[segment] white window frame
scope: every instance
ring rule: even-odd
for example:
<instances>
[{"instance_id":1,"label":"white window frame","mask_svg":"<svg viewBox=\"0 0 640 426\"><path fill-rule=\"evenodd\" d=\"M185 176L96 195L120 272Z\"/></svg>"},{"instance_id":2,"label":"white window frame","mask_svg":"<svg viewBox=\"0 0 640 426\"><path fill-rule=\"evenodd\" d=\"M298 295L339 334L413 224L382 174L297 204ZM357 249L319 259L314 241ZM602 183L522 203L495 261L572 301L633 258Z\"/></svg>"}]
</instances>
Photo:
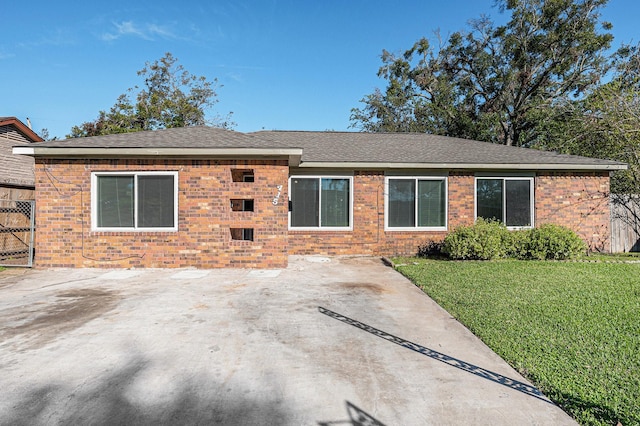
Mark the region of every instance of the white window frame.
<instances>
[{"instance_id":1,"label":"white window frame","mask_svg":"<svg viewBox=\"0 0 640 426\"><path fill-rule=\"evenodd\" d=\"M121 171L116 172L91 172L91 224L92 231L99 232L176 232L178 228L178 171ZM155 176L162 175L170 175L174 177L174 227L137 227L138 217L138 206L137 187L138 183L137 176L151 175ZM134 214L133 227L98 227L98 177L103 176L134 176Z\"/></svg>"},{"instance_id":2,"label":"white window frame","mask_svg":"<svg viewBox=\"0 0 640 426\"><path fill-rule=\"evenodd\" d=\"M294 231L346 231L344 232L353 231L353 224L354 220L353 213L354 188L353 183L353 176L343 175L335 175L331 174L323 175L314 175L298 174L289 177L288 186L289 202L291 202L291 183L292 179L318 179L320 183L319 187L321 192L321 180L324 179L345 179L349 181L349 226L345 227L337 227L321 226L322 217L319 221L321 223L317 226L311 227L307 226L303 227L293 227L291 224L291 209L288 213L288 229ZM318 205L319 213L322 211L322 196L319 197Z\"/></svg>"},{"instance_id":3,"label":"white window frame","mask_svg":"<svg viewBox=\"0 0 640 426\"><path fill-rule=\"evenodd\" d=\"M476 176L474 180L474 221L478 219L477 213L478 203L477 196L478 180L503 180L503 194L506 194L504 182L510 180L521 180L519 181L528 180L530 183L530 220L531 226L512 226L504 225L510 230L531 229L535 227L535 178L530 176ZM503 200L502 205L502 210L503 218L506 218L506 200Z\"/></svg>"},{"instance_id":4,"label":"white window frame","mask_svg":"<svg viewBox=\"0 0 640 426\"><path fill-rule=\"evenodd\" d=\"M394 231L448 231L448 206L449 208L448 180L448 176L405 176L401 175L393 176L385 176L384 199L385 231L393 232ZM417 182L422 181L431 180L444 181L445 201L445 222L444 226L424 226L402 227L389 227L389 180L413 180L417 191ZM414 204L416 223L418 222L418 205L417 200L414 200Z\"/></svg>"}]
</instances>

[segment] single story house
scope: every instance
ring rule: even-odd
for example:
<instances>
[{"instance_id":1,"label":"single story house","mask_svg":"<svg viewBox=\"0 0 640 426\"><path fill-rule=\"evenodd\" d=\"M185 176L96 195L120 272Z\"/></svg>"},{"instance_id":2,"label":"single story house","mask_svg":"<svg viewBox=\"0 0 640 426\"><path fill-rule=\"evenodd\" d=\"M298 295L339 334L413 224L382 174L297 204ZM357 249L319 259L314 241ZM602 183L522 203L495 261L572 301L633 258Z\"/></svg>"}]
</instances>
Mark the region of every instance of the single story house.
<instances>
[{"instance_id":1,"label":"single story house","mask_svg":"<svg viewBox=\"0 0 640 426\"><path fill-rule=\"evenodd\" d=\"M526 228L550 222L574 228L594 250L610 250L609 178L612 171L627 168L623 163L426 134L278 131L243 133L202 126L74 139L14 147L14 153L35 157L37 237L35 266L40 267L233 267L278 268L286 266L289 254L343 255L355 254L379 255L414 254L417 246L431 239L438 240L459 225L472 224L477 217L498 218L511 228Z\"/></svg>"}]
</instances>

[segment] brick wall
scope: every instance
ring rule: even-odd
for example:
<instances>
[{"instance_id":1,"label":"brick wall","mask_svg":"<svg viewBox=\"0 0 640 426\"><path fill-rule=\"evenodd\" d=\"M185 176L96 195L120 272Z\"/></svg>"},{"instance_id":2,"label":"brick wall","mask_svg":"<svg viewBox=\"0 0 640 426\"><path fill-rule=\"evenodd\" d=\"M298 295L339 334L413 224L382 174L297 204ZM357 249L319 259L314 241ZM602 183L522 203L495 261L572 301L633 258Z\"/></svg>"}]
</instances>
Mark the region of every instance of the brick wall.
<instances>
[{"instance_id":1,"label":"brick wall","mask_svg":"<svg viewBox=\"0 0 640 426\"><path fill-rule=\"evenodd\" d=\"M37 238L35 263L37 267L238 267L279 268L287 265L287 192L288 166L285 160L244 161L200 160L54 160L38 158L36 162ZM126 171L178 171L178 232L91 232L91 172ZM254 241L240 241L231 239L231 228L254 228ZM231 199L254 199L254 212L231 211ZM232 171L238 169L254 169L255 182L232 182Z\"/></svg>"},{"instance_id":2,"label":"brick wall","mask_svg":"<svg viewBox=\"0 0 640 426\"><path fill-rule=\"evenodd\" d=\"M537 174L535 187L536 201L535 219L538 226L544 223L554 223L568 227L576 231L587 243L591 251L610 252L610 219L609 188L610 180L608 172L591 172L573 173L548 172Z\"/></svg>"},{"instance_id":3,"label":"brick wall","mask_svg":"<svg viewBox=\"0 0 640 426\"><path fill-rule=\"evenodd\" d=\"M289 230L289 251L293 254L320 254L329 255L352 254L383 255L412 255L416 253L418 246L429 240L441 240L447 232L401 232L384 230L384 171L368 171L354 173L353 231L339 232ZM591 249L608 251L610 245L609 220L609 177L607 172L597 173L539 173L535 180L535 223L539 225L545 223L556 223L573 229L586 241ZM448 227L450 231L458 226L472 224L475 217L474 206L474 172L458 171L448 174Z\"/></svg>"},{"instance_id":4,"label":"brick wall","mask_svg":"<svg viewBox=\"0 0 640 426\"><path fill-rule=\"evenodd\" d=\"M385 231L384 204L384 190L385 174L381 171L355 171L354 179L353 231L289 231L289 250L291 254L320 254L329 255L352 254L383 255L410 255L415 254L419 246L429 240L441 240L447 233L443 231L421 232L393 231ZM474 174L463 171L449 174L448 183L449 201L448 212L449 228L474 222L474 198L473 194Z\"/></svg>"},{"instance_id":5,"label":"brick wall","mask_svg":"<svg viewBox=\"0 0 640 426\"><path fill-rule=\"evenodd\" d=\"M287 194L289 169L285 160L250 160L244 161L214 160L62 160L36 159L37 236L35 263L37 267L240 267L277 268L287 266L287 254L354 255L414 255L418 246L429 240L441 240L446 235L445 231L424 232L384 231L384 171L355 171L354 176L353 231L288 231ZM178 171L179 185L179 207L178 232L91 232L91 171ZM578 232L593 250L609 251L609 173L550 173L539 173L535 180L535 220L537 225L550 222L570 227ZM474 172L450 172L448 179L448 225L450 230L457 226L474 223ZM254 199L254 211L231 211L231 200ZM242 241L231 238L244 228L254 228L254 241ZM240 170L254 170L255 182L233 182L233 174L239 180Z\"/></svg>"}]
</instances>

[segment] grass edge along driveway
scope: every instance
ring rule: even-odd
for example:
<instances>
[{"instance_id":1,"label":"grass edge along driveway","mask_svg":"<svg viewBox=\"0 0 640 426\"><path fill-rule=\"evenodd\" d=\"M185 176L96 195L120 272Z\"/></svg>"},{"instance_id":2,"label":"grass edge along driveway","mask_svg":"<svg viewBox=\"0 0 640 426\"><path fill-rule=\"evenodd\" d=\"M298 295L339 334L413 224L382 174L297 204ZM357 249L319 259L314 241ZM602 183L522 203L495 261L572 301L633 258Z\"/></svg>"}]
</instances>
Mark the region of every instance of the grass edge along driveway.
<instances>
[{"instance_id":1,"label":"grass edge along driveway","mask_svg":"<svg viewBox=\"0 0 640 426\"><path fill-rule=\"evenodd\" d=\"M481 339L498 354L582 425L640 425L640 264L525 261L453 261L407 258L395 258L396 268Z\"/></svg>"}]
</instances>

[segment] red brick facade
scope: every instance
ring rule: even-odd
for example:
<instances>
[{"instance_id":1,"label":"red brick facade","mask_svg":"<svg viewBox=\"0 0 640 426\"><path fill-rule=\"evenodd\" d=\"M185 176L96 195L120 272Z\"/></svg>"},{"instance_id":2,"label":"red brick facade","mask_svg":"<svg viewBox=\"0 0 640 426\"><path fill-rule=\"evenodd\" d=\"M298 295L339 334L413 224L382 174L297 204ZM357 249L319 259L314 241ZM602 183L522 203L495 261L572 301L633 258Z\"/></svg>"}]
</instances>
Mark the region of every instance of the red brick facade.
<instances>
[{"instance_id":1,"label":"red brick facade","mask_svg":"<svg viewBox=\"0 0 640 426\"><path fill-rule=\"evenodd\" d=\"M571 228L577 232L587 243L590 250L595 251L610 252L610 215L609 192L610 179L608 172L585 172L581 173L553 172L543 172L537 174L535 188L536 218L536 224L553 223Z\"/></svg>"},{"instance_id":2,"label":"red brick facade","mask_svg":"<svg viewBox=\"0 0 640 426\"><path fill-rule=\"evenodd\" d=\"M289 230L287 209L289 168L286 160L167 160L145 159L103 160L57 160L36 158L37 239L35 264L39 267L196 267L203 268L226 267L278 268L286 266L289 254L321 254L325 255L356 254L383 255L414 254L418 246L431 239L438 240L446 236L446 231L425 232L385 231L384 198L385 173L381 171L355 171L353 181L353 231L309 231ZM95 232L91 226L91 173L111 171L178 171L178 232ZM607 172L588 173L542 172L535 177L535 224L551 222L567 226L579 232L592 249L609 251L609 208L608 199L609 177ZM448 229L474 222L474 172L467 171L448 173ZM255 182L236 182L240 170L253 170ZM253 229L253 241L237 240L241 229ZM239 200L253 200L253 211L239 211Z\"/></svg>"},{"instance_id":3,"label":"red brick facade","mask_svg":"<svg viewBox=\"0 0 640 426\"><path fill-rule=\"evenodd\" d=\"M447 233L442 231L427 232L385 231L384 223L384 171L374 172L355 172L354 179L353 231L338 232L310 231L289 231L289 250L291 254L324 254L329 255L352 254L390 255L412 255L417 252L418 246L430 240L441 240ZM605 172L589 173L547 172L536 174L534 186L535 224L554 223L574 229L587 243L591 250L608 252L610 248L609 174ZM456 226L473 224L475 217L475 174L471 172L450 172L448 178L448 229L452 231Z\"/></svg>"},{"instance_id":4,"label":"red brick facade","mask_svg":"<svg viewBox=\"0 0 640 426\"><path fill-rule=\"evenodd\" d=\"M204 268L231 267L279 268L287 265L287 190L288 168L286 160L242 161L212 160L52 160L37 158L36 162L37 238L35 264L39 267L196 267ZM91 173L111 171L178 171L178 232L95 232L91 230ZM254 212L231 211L231 199L254 199ZM233 182L232 171L237 169L254 170L255 182ZM233 240L231 236L232 229L247 228L254 230L254 241Z\"/></svg>"},{"instance_id":5,"label":"red brick facade","mask_svg":"<svg viewBox=\"0 0 640 426\"><path fill-rule=\"evenodd\" d=\"M289 248L291 254L323 254L330 255L353 254L387 255L404 254L415 254L419 245L429 240L441 240L446 235L445 231L422 232L400 231L385 231L384 198L385 173L381 171L355 171L354 179L353 231L290 231ZM450 229L463 224L472 224L474 220L474 198L473 194L474 180L474 173L451 173L448 178L449 215L448 220Z\"/></svg>"}]
</instances>

